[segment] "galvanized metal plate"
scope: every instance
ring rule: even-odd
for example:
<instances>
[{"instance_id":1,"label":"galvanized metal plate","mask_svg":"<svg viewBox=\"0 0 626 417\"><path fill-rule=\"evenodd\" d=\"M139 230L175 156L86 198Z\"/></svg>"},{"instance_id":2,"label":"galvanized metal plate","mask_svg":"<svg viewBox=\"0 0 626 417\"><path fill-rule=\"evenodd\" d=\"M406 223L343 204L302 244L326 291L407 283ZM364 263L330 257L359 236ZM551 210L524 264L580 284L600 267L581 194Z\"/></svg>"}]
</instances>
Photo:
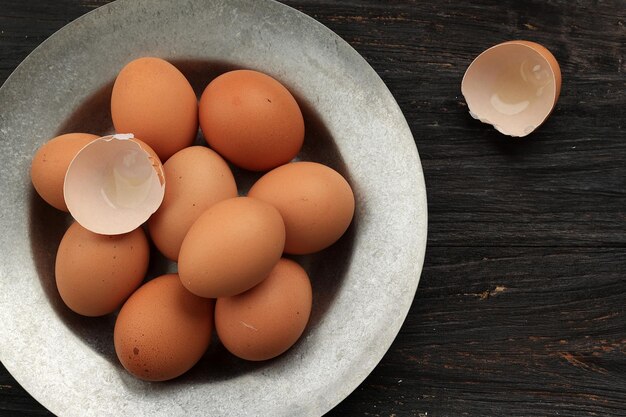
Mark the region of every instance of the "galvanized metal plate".
<instances>
[{"instance_id":1,"label":"galvanized metal plate","mask_svg":"<svg viewBox=\"0 0 626 417\"><path fill-rule=\"evenodd\" d=\"M86 417L108 415L157 416L219 415L240 416L319 416L331 409L357 387L379 362L397 334L413 300L423 263L427 230L426 194L418 153L408 125L387 87L361 56L337 35L308 16L272 0L118 0L79 18L48 39L23 62L0 89L0 158L3 174L0 207L0 360L35 398L57 415ZM283 82L295 95L305 115L307 133L301 158L326 163L343 173L352 184L358 202L354 223L339 243L318 255L296 258L308 269L314 288L314 308L309 326L301 340L283 356L263 363L249 363L233 358L217 342L196 367L182 377L166 383L143 383L125 372L115 357L112 334L115 316L95 319L79 317L63 306L54 284L54 260L58 245L70 218L48 206L33 191L29 176L30 160L41 143L61 133L84 131L103 135L113 130L108 107L113 79L125 63L140 56L162 56L180 67L199 93L213 76L233 68L250 68L266 72ZM173 267L155 257L150 270L153 276ZM244 191L251 179L243 178L240 186Z\"/></svg>"}]
</instances>

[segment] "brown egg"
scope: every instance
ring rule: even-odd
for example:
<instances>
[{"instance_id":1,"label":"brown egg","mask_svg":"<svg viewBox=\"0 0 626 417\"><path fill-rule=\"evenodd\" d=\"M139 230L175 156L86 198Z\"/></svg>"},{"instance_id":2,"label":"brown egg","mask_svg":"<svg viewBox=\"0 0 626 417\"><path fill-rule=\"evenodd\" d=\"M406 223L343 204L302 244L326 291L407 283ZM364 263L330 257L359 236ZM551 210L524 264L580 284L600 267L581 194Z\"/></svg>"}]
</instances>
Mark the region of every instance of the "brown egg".
<instances>
[{"instance_id":1,"label":"brown egg","mask_svg":"<svg viewBox=\"0 0 626 417\"><path fill-rule=\"evenodd\" d=\"M181 281L188 290L199 296L212 298L235 295L249 289L266 278L281 256L284 247L285 231L282 219L278 211L272 206L259 200L242 197L217 202L201 215L191 227L183 241L179 256L178 264Z\"/></svg>"},{"instance_id":2,"label":"brown egg","mask_svg":"<svg viewBox=\"0 0 626 417\"><path fill-rule=\"evenodd\" d=\"M286 232L285 252L293 254L310 254L321 250L333 244L344 234L351 222L355 207L354 195L349 184L339 173L324 165L312 162L296 162L281 166L269 172L259 179L249 191L248 196L265 201L278 209L284 220Z\"/></svg>"},{"instance_id":3,"label":"brown egg","mask_svg":"<svg viewBox=\"0 0 626 417\"><path fill-rule=\"evenodd\" d=\"M267 278L255 287L241 294L232 297L220 298L216 301L215 320L216 330L221 341L230 352L243 359L258 361L274 358L289 349L301 337L309 318L312 305L312 290L308 276L302 267L294 261L282 258Z\"/></svg>"},{"instance_id":4,"label":"brown egg","mask_svg":"<svg viewBox=\"0 0 626 417\"><path fill-rule=\"evenodd\" d=\"M55 268L56 284L61 297L67 306L77 313L87 316L99 316L111 313L117 309L141 283L145 276L149 260L149 247L147 239L142 229L138 229L126 234L111 236L100 235L89 231L76 222L69 227L62 239L57 254Z\"/></svg>"},{"instance_id":5,"label":"brown egg","mask_svg":"<svg viewBox=\"0 0 626 417\"><path fill-rule=\"evenodd\" d=\"M177 260L182 242L190 227L201 214L216 202L237 196L237 188L233 175L225 161L215 152L205 147L193 146L182 150L173 155L164 165L165 176L167 180L167 185L163 202L157 211L149 220L148 224L151 238L163 255L172 260Z\"/></svg>"},{"instance_id":6,"label":"brown egg","mask_svg":"<svg viewBox=\"0 0 626 417\"><path fill-rule=\"evenodd\" d=\"M200 100L199 116L201 128L205 138L210 146L235 165L249 170L258 171L268 170L288 162L296 156L302 146L304 138L304 123L302 114L296 101L289 91L274 78L259 72L247 70L238 70L225 73L213 80L206 88Z\"/></svg>"},{"instance_id":7,"label":"brown egg","mask_svg":"<svg viewBox=\"0 0 626 417\"><path fill-rule=\"evenodd\" d=\"M137 59L127 64L118 75L113 88L111 100L111 114L115 128L118 133L131 133L140 138L153 148L162 161L166 161L174 153L192 144L198 130L197 100L194 92L188 81L178 69L163 59L147 57Z\"/></svg>"},{"instance_id":8,"label":"brown egg","mask_svg":"<svg viewBox=\"0 0 626 417\"><path fill-rule=\"evenodd\" d=\"M176 274L169 274L153 279L138 289L126 302L120 311L115 324L114 335L115 348L118 358L126 370L138 378L149 381L163 381L178 377L194 366L206 351L210 343L213 321L214 301L193 295L184 288Z\"/></svg>"},{"instance_id":9,"label":"brown egg","mask_svg":"<svg viewBox=\"0 0 626 417\"><path fill-rule=\"evenodd\" d=\"M60 210L64 211L68 211L63 194L63 186L66 173L70 163L76 155L78 151L92 141L98 138L96 135L84 133L69 133L51 139L38 149L33 159L31 167L31 177L32 183L36 191L47 203Z\"/></svg>"}]
</instances>

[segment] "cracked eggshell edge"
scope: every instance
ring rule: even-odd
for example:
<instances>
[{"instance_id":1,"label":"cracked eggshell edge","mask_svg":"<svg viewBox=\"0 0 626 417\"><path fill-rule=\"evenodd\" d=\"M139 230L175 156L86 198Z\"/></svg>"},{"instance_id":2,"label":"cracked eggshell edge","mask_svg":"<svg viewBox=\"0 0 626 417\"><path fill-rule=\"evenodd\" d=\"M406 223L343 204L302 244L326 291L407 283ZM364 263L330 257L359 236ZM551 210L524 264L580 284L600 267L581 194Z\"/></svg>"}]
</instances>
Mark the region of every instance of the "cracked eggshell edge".
<instances>
[{"instance_id":1,"label":"cracked eggshell edge","mask_svg":"<svg viewBox=\"0 0 626 417\"><path fill-rule=\"evenodd\" d=\"M143 224L160 206L163 200L165 191L165 176L161 161L152 148L139 139L135 138L133 134L117 134L97 138L82 148L73 159L68 168L64 183L64 197L70 213L78 223L92 232L105 235L116 235L130 232ZM115 153L125 149L133 149L133 147L142 151L153 167L153 173L150 178L150 187L147 198L137 208L114 208L107 204L101 194L103 179L102 170ZM103 152L97 153L93 152L95 145Z\"/></svg>"},{"instance_id":2,"label":"cracked eggshell edge","mask_svg":"<svg viewBox=\"0 0 626 417\"><path fill-rule=\"evenodd\" d=\"M470 64L464 74L461 84L461 91L467 104L469 113L471 117L483 123L491 125L499 132L505 135L513 137L525 137L531 133L544 123L554 110L560 94L562 81L562 75L558 62L552 53L544 46L535 42L523 40L513 40L500 43L489 48L480 53ZM497 48L508 45L518 45L527 47L542 57L549 66L553 79L555 89L553 102L550 110L544 114L540 121L531 129L521 134L513 134L506 127L497 124L480 115L478 111L473 111L470 103L472 100L468 98L469 94L467 87L467 77L473 65L487 54Z\"/></svg>"}]
</instances>

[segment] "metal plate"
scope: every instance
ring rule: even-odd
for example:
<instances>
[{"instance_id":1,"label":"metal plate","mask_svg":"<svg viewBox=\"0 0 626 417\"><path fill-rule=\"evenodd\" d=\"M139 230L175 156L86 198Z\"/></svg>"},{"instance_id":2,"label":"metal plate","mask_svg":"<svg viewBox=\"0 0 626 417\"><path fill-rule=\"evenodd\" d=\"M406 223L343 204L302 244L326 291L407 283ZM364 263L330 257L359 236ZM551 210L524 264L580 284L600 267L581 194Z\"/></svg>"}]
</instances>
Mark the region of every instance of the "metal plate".
<instances>
[{"instance_id":1,"label":"metal plate","mask_svg":"<svg viewBox=\"0 0 626 417\"><path fill-rule=\"evenodd\" d=\"M0 89L2 196L0 204L0 359L16 379L39 401L57 415L82 417L110 415L155 416L223 415L236 416L319 416L331 409L359 385L381 359L398 332L413 300L422 266L426 242L427 212L423 175L414 140L399 107L378 75L354 49L327 28L297 11L273 1L243 0L120 0L95 10L68 25L39 46L18 68ZM127 374L116 359L112 338L114 316L95 319L79 317L63 306L54 284L55 251L70 219L48 206L33 192L29 176L30 160L41 143L61 133L81 130L102 135L111 131L109 104L112 82L123 65L136 57L149 55L167 58L183 71L199 93L212 77L227 70L244 67L263 71L279 79L294 93L304 112L307 133L301 158L326 163L343 173L352 184L358 202L354 223L339 243L318 255L298 258L310 273L314 289L314 308L308 330L294 347L277 359L261 363L247 363L232 357L217 342L196 367L179 379L165 383L144 383ZM151 268L153 276L169 267L156 257Z\"/></svg>"}]
</instances>

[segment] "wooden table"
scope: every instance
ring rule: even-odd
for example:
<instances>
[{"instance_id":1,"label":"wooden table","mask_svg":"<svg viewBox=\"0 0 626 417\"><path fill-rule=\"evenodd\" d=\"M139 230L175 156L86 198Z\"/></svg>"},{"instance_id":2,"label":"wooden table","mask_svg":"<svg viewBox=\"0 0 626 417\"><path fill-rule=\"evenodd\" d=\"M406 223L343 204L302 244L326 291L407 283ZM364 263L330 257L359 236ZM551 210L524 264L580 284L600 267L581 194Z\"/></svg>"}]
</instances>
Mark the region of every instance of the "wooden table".
<instances>
[{"instance_id":1,"label":"wooden table","mask_svg":"<svg viewBox=\"0 0 626 417\"><path fill-rule=\"evenodd\" d=\"M377 368L330 416L626 416L626 46L626 1L491 1L456 2L289 0L288 4L312 16L335 31L357 49L378 72L396 98L411 127L422 161L428 190L429 234L425 265L415 300L400 334ZM460 92L460 79L472 59L489 46L510 39L529 39L546 45L560 62L564 78L560 101L547 123L526 139L510 139L471 118ZM36 1L0 0L0 81L4 81L25 56L60 27L108 0L82 0ZM49 415L2 367L0 371L0 415Z\"/></svg>"}]
</instances>

